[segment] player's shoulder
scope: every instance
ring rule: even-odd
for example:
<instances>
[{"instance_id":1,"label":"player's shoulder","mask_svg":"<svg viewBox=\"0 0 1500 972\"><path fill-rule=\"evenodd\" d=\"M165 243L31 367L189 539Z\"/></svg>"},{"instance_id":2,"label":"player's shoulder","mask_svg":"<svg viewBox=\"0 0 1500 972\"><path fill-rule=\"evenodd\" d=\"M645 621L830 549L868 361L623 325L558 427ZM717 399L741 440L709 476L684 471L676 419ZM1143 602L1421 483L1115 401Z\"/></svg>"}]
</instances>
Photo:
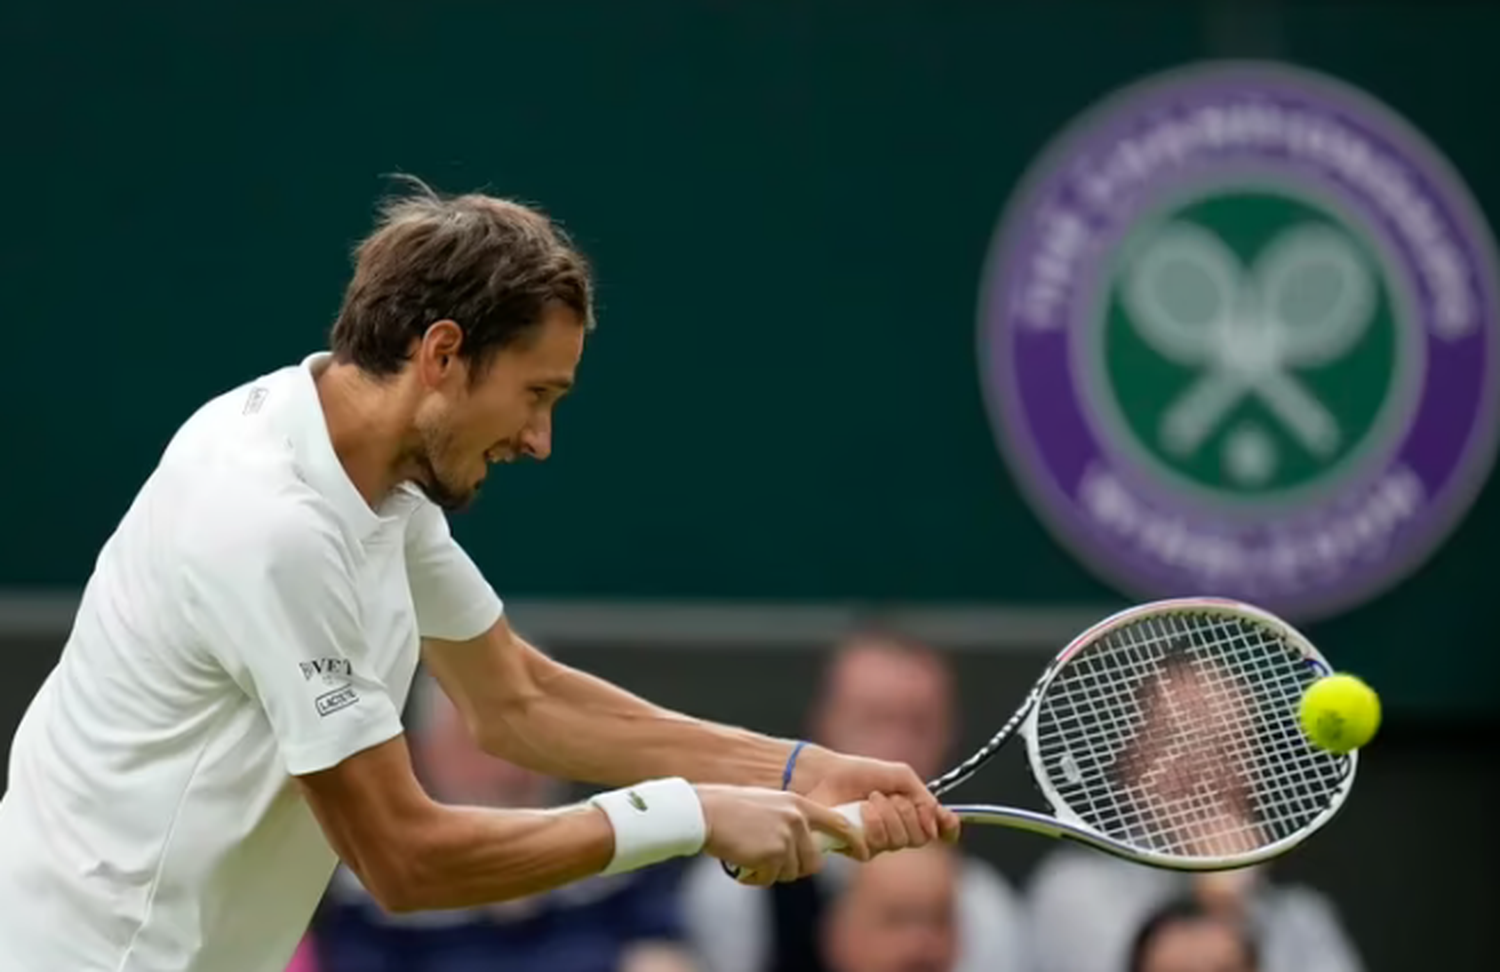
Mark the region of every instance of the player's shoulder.
<instances>
[{"instance_id":1,"label":"player's shoulder","mask_svg":"<svg viewBox=\"0 0 1500 972\"><path fill-rule=\"evenodd\" d=\"M175 434L154 477L162 498L171 503L181 552L189 558L246 557L251 563L270 562L294 564L323 556L345 542L339 519L331 504L301 474L295 447L286 432L286 421L273 397L278 388L294 379L291 368L250 381L205 403Z\"/></svg>"},{"instance_id":2,"label":"player's shoulder","mask_svg":"<svg viewBox=\"0 0 1500 972\"><path fill-rule=\"evenodd\" d=\"M295 478L284 478L257 470L246 478L226 475L208 476L202 488L184 501L183 520L192 525L185 546L198 552L222 555L233 553L249 554L261 550L292 559L344 543L342 526L327 502L313 488Z\"/></svg>"},{"instance_id":3,"label":"player's shoulder","mask_svg":"<svg viewBox=\"0 0 1500 972\"><path fill-rule=\"evenodd\" d=\"M225 479L193 497L183 512L182 524L174 547L188 582L216 579L214 586L238 586L247 596L253 588L269 583L277 586L327 583L333 576L353 577L356 561L338 523L315 492L293 483L269 482L259 484Z\"/></svg>"},{"instance_id":4,"label":"player's shoulder","mask_svg":"<svg viewBox=\"0 0 1500 972\"><path fill-rule=\"evenodd\" d=\"M302 370L299 366L291 365L261 375L219 392L200 404L179 427L169 441L162 458L163 463L188 462L201 465L201 460L210 459L220 462L231 456L255 457L255 452L248 453L241 447L258 443L268 445L285 438L286 413L293 399Z\"/></svg>"}]
</instances>

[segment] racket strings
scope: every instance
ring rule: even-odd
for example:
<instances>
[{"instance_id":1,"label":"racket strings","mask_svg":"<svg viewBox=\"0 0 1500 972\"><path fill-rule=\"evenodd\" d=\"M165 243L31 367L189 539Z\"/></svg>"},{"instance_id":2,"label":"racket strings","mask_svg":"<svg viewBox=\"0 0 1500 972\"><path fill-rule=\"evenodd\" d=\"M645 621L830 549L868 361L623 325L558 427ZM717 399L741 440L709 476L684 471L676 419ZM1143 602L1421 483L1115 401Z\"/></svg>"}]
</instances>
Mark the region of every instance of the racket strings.
<instances>
[{"instance_id":1,"label":"racket strings","mask_svg":"<svg viewBox=\"0 0 1500 972\"><path fill-rule=\"evenodd\" d=\"M1106 835L1163 853L1190 856L1224 856L1260 847L1296 832L1321 814L1345 775L1346 759L1310 748L1297 725L1297 709L1305 685L1319 674L1276 632L1244 619L1203 614L1155 615L1121 627L1075 653L1048 685L1039 705L1036 733L1042 772L1064 806L1085 823Z\"/></svg>"},{"instance_id":2,"label":"racket strings","mask_svg":"<svg viewBox=\"0 0 1500 972\"><path fill-rule=\"evenodd\" d=\"M1162 662L1162 681L1176 680L1179 692L1161 692L1161 683L1141 685L1147 699L1155 699L1156 711L1146 712L1134 747L1126 751L1119 782L1129 788L1128 823L1146 840L1163 851L1182 852L1191 843L1202 853L1225 854L1256 844L1252 831L1255 816L1249 806L1251 786L1245 776L1253 743L1241 719L1222 719L1222 711L1238 701L1227 694L1224 680L1216 670L1192 672L1179 654ZM1229 675L1238 666L1227 666ZM1173 727L1170 736L1163 727Z\"/></svg>"}]
</instances>

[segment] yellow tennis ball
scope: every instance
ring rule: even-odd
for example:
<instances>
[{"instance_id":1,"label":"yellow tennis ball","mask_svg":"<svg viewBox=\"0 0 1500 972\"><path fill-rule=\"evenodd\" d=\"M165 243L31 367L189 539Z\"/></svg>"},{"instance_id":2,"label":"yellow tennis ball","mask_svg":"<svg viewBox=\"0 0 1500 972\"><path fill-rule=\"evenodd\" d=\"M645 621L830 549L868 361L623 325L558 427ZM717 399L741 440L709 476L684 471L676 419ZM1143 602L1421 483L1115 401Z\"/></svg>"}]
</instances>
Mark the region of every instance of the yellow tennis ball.
<instances>
[{"instance_id":1,"label":"yellow tennis ball","mask_svg":"<svg viewBox=\"0 0 1500 972\"><path fill-rule=\"evenodd\" d=\"M1300 714L1303 730L1314 745L1331 752L1344 753L1365 746L1375 734L1381 720L1381 707L1378 695L1363 681L1351 674L1339 673L1320 678L1309 686L1302 699Z\"/></svg>"}]
</instances>

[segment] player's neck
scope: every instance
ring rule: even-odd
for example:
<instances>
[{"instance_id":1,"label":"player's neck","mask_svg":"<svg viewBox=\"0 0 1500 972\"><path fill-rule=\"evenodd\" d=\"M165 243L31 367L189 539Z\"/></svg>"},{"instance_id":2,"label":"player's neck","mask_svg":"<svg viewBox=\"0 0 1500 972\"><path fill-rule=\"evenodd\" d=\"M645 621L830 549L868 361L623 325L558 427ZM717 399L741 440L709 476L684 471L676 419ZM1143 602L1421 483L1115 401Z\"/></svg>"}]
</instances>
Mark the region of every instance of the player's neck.
<instances>
[{"instance_id":1,"label":"player's neck","mask_svg":"<svg viewBox=\"0 0 1500 972\"><path fill-rule=\"evenodd\" d=\"M398 381L381 382L374 380L353 366L330 363L316 378L316 385L333 449L350 479L372 509L376 509L403 478L399 467L409 418L402 387Z\"/></svg>"}]
</instances>

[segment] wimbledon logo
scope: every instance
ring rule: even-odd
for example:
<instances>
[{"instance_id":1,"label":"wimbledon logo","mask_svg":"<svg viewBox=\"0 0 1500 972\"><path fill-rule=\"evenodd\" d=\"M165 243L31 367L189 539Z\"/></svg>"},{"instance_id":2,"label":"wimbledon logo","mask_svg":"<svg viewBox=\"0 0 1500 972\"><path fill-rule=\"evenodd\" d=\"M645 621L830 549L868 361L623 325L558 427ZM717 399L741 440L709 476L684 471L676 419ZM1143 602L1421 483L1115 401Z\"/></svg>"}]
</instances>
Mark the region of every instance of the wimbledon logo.
<instances>
[{"instance_id":1,"label":"wimbledon logo","mask_svg":"<svg viewBox=\"0 0 1500 972\"><path fill-rule=\"evenodd\" d=\"M1003 451L1031 499L1061 539L1105 577L1140 597L1204 593L1245 598L1303 619L1349 608L1396 582L1432 553L1473 500L1496 454L1500 328L1493 243L1478 208L1438 153L1392 112L1340 82L1284 66L1231 63L1182 70L1128 89L1079 122L1045 154L1012 205L987 262L980 326L980 365L990 413Z\"/></svg>"}]
</instances>

